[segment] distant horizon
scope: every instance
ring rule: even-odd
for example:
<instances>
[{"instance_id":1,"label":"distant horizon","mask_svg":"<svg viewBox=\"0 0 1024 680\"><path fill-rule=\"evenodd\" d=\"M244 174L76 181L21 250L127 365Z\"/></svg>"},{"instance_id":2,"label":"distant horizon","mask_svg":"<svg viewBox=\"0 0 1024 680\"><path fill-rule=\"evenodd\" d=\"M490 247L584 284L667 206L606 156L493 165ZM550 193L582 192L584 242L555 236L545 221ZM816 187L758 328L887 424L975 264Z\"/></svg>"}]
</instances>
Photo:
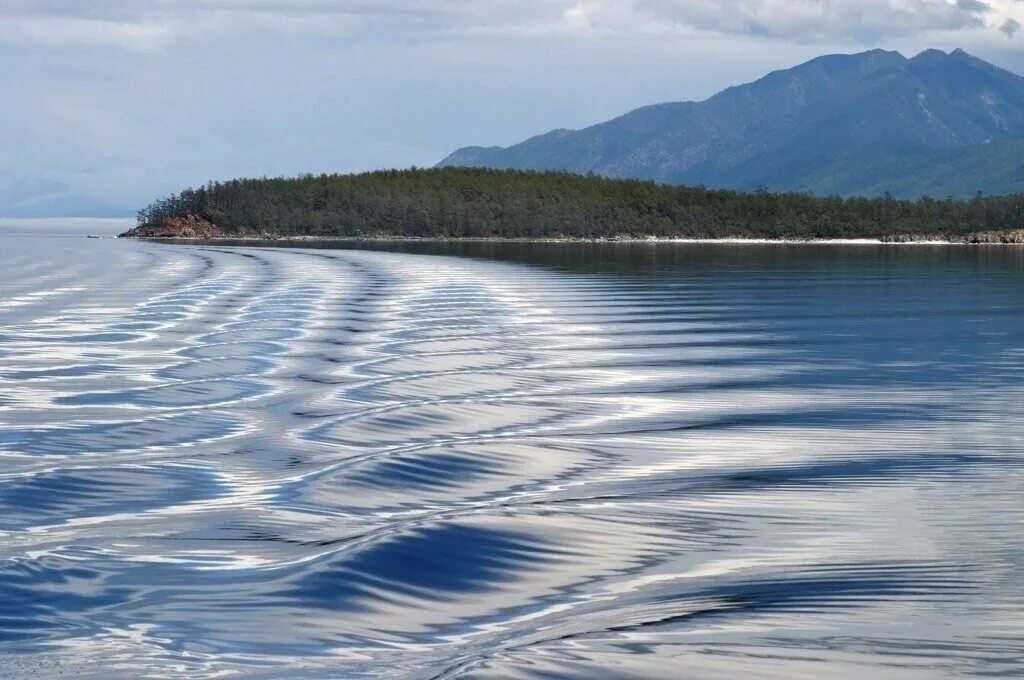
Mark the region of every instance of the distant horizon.
<instances>
[{"instance_id":1,"label":"distant horizon","mask_svg":"<svg viewBox=\"0 0 1024 680\"><path fill-rule=\"evenodd\" d=\"M85 231L99 229L123 230L125 227L133 225L136 221L134 217L79 217L59 216L52 217L16 218L0 217L0 230L8 231L15 230L38 231L64 230L71 231Z\"/></svg>"}]
</instances>

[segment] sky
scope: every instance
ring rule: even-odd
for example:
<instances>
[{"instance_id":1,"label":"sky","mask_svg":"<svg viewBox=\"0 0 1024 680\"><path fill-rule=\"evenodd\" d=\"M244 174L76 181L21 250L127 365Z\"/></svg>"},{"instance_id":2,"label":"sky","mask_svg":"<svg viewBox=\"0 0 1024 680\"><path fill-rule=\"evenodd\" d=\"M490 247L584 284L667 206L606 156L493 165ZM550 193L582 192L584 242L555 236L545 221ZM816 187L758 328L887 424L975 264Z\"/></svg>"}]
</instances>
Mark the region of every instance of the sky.
<instances>
[{"instance_id":1,"label":"sky","mask_svg":"<svg viewBox=\"0 0 1024 680\"><path fill-rule=\"evenodd\" d=\"M964 49L1018 73L1024 73L1024 0L0 0L0 218L67 216L128 217L150 200L208 180L432 165L461 145L507 145L553 128L581 128L649 103L705 98L722 89L824 54L882 47L912 54L925 48Z\"/></svg>"}]
</instances>

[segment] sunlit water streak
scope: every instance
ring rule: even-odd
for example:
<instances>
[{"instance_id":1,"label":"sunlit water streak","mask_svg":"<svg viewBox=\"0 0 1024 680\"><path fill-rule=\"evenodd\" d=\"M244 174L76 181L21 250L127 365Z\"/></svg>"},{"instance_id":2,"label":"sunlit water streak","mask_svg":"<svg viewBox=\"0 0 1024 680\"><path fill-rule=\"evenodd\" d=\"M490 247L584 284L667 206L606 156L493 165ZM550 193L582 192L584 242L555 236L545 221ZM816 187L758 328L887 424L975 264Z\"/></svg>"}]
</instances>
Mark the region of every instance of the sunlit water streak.
<instances>
[{"instance_id":1,"label":"sunlit water streak","mask_svg":"<svg viewBox=\"0 0 1024 680\"><path fill-rule=\"evenodd\" d=\"M919 678L1024 676L1024 294L1024 252L1013 249L682 246L449 246L464 258L398 252L198 246L6 236L0 262L0 677L777 678Z\"/></svg>"}]
</instances>

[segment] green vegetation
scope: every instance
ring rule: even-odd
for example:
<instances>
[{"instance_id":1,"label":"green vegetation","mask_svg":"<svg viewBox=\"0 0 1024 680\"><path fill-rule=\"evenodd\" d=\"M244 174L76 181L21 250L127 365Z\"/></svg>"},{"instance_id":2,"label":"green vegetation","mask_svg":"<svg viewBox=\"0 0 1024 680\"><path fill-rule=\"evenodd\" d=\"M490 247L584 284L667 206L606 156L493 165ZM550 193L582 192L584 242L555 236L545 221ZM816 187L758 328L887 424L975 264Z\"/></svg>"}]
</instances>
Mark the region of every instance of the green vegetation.
<instances>
[{"instance_id":1,"label":"green vegetation","mask_svg":"<svg viewBox=\"0 0 1024 680\"><path fill-rule=\"evenodd\" d=\"M243 179L211 184L156 202L138 213L140 227L128 235L142 236L175 235L165 232L168 225L201 222L222 236L299 236L344 237L375 236L426 237L589 238L632 237L887 238L905 234L963 240L968 233L1024 229L1024 196L977 197L968 201L921 199L815 197L804 193L750 193L581 176L567 173L459 168L415 169L348 175L308 175L293 179Z\"/></svg>"},{"instance_id":2,"label":"green vegetation","mask_svg":"<svg viewBox=\"0 0 1024 680\"><path fill-rule=\"evenodd\" d=\"M878 196L888 190L898 197L912 198L925 195L962 198L974 197L980 187L993 196L1024 193L1024 138L995 140L989 143L938 150L883 150L874 148L836 157L828 163L821 163L816 174L800 183L801 189L820 195L838 194L847 195Z\"/></svg>"}]
</instances>

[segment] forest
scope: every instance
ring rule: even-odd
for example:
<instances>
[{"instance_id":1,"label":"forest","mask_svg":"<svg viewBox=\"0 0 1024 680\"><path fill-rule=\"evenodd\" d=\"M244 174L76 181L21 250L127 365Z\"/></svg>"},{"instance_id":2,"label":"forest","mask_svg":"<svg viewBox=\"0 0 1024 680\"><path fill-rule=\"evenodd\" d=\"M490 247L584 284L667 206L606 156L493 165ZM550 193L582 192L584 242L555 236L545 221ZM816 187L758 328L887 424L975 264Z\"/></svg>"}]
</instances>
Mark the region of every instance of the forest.
<instances>
[{"instance_id":1,"label":"forest","mask_svg":"<svg viewBox=\"0 0 1024 680\"><path fill-rule=\"evenodd\" d=\"M467 168L412 169L348 174L305 175L295 178L258 178L213 182L152 203L138 213L139 227L126 236L174 236L173 226L187 221L205 223L219 236L246 236L496 238L722 238L729 237L813 239L838 238L880 238L890 240L912 236L964 240L970 233L1024 230L1024 195L978 196L970 200L936 199L898 200L888 195L877 197L819 197L805 193L741 192L708 188L664 185L648 181L617 180L559 172L537 172Z\"/></svg>"}]
</instances>

